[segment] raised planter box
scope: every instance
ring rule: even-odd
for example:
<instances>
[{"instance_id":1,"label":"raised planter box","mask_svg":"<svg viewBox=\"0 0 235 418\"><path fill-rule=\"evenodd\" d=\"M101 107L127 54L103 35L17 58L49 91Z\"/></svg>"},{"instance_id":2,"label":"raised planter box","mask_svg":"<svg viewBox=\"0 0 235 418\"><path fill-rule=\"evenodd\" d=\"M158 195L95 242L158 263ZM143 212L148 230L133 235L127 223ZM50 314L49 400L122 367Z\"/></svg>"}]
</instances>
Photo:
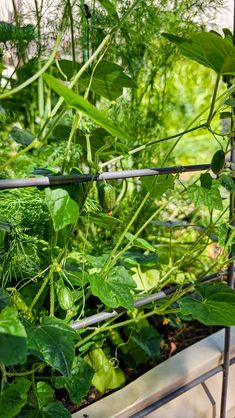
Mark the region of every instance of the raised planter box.
<instances>
[{"instance_id":1,"label":"raised planter box","mask_svg":"<svg viewBox=\"0 0 235 418\"><path fill-rule=\"evenodd\" d=\"M222 364L223 359L224 333L224 329L187 348L149 371L125 387L94 403L73 414L73 418L131 418L132 415L137 414L136 417L146 416L150 418L211 418L219 416L222 379L222 372L206 380L206 387L210 391L207 393L204 386L200 384L166 404L160 408L146 415L141 415L141 410L184 385L199 377L201 375ZM229 389L227 401L227 418L235 418L235 364L230 367L229 378ZM231 358L235 357L235 329L233 328L231 334Z\"/></svg>"}]
</instances>

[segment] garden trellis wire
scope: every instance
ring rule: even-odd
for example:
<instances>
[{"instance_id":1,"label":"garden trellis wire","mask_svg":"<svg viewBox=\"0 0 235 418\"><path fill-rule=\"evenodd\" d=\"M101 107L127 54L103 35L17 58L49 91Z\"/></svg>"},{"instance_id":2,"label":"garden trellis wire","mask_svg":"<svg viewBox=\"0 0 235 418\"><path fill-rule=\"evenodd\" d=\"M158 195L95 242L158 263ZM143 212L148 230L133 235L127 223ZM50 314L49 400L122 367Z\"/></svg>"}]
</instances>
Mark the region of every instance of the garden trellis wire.
<instances>
[{"instance_id":1,"label":"garden trellis wire","mask_svg":"<svg viewBox=\"0 0 235 418\"><path fill-rule=\"evenodd\" d=\"M0 190L16 188L35 187L42 187L55 186L67 184L76 184L94 181L110 180L150 176L158 176L166 174L183 173L210 170L210 164L202 164L198 165L178 166L135 170L115 171L92 174L70 175L59 175L17 179L8 179L0 180ZM235 358L231 360L229 356L230 352L230 328L225 328L224 353L224 363L221 365L200 376L196 379L170 393L166 396L146 407L130 418L139 418L147 416L151 412L157 409L199 384L203 382L210 377L222 371L223 371L223 382L221 398L221 413L220 418L226 418L226 407L229 369L230 365L235 363ZM107 312L105 311L70 324L73 329L78 329L91 326L97 323L114 317L125 311L124 309ZM177 288L173 286L165 290L140 299L135 302L135 309L149 304L153 302L167 297L175 292ZM228 285L233 288L234 262L230 263L228 271L218 272L205 277L200 280L203 283L216 280L227 277ZM234 164L235 160L235 152L231 154L230 162ZM231 195L231 212L232 210L232 203L233 196ZM183 287L189 286L193 283L187 283ZM235 144L235 138L231 139Z\"/></svg>"}]
</instances>

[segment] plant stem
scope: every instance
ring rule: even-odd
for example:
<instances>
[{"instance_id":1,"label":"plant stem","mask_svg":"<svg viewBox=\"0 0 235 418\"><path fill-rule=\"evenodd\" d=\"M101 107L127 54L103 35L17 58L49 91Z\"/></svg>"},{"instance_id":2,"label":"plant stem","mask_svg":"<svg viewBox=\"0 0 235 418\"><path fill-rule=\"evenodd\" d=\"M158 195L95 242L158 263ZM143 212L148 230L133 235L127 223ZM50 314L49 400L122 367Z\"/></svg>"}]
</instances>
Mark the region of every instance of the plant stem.
<instances>
[{"instance_id":1,"label":"plant stem","mask_svg":"<svg viewBox=\"0 0 235 418\"><path fill-rule=\"evenodd\" d=\"M53 317L54 315L55 298L54 285L54 275L52 272L50 279L50 316Z\"/></svg>"},{"instance_id":2,"label":"plant stem","mask_svg":"<svg viewBox=\"0 0 235 418\"><path fill-rule=\"evenodd\" d=\"M171 309L167 311L164 311L164 308L160 308L158 307L156 308L155 308L151 311L144 314L140 313L139 316L127 320L122 322L116 323L112 325L104 326L107 324L105 324L99 328L98 328L91 334L86 337L80 342L76 344L76 347L80 347L83 345L99 333L108 332L112 331L114 329L123 327L131 324L136 323L155 314L161 316L159 315L174 313L178 313L180 312L180 308ZM114 318L117 319L117 317Z\"/></svg>"},{"instance_id":3,"label":"plant stem","mask_svg":"<svg viewBox=\"0 0 235 418\"><path fill-rule=\"evenodd\" d=\"M212 100L208 117L207 122L207 126L210 126L211 120L212 122L213 115L216 99L218 89L220 80L220 76L218 73L216 80L213 94L212 99Z\"/></svg>"},{"instance_id":4,"label":"plant stem","mask_svg":"<svg viewBox=\"0 0 235 418\"><path fill-rule=\"evenodd\" d=\"M70 1L71 0L68 0L68 11L70 23L71 39L71 48L73 64L73 74L75 74L76 70L76 58L75 45L74 28L74 24L72 11L72 7Z\"/></svg>"},{"instance_id":5,"label":"plant stem","mask_svg":"<svg viewBox=\"0 0 235 418\"><path fill-rule=\"evenodd\" d=\"M138 230L129 241L127 245L115 256L113 260L113 264L115 264L120 257L130 248L132 244L135 240L140 234L147 226L158 214L158 213L168 205L169 201L168 202L164 204L155 211L147 220Z\"/></svg>"},{"instance_id":6,"label":"plant stem","mask_svg":"<svg viewBox=\"0 0 235 418\"><path fill-rule=\"evenodd\" d=\"M6 382L6 369L4 364L0 364L0 368L2 376L1 377L1 386L0 388L2 394L4 387L4 386Z\"/></svg>"},{"instance_id":7,"label":"plant stem","mask_svg":"<svg viewBox=\"0 0 235 418\"><path fill-rule=\"evenodd\" d=\"M106 274L108 270L113 262L113 258L118 248L122 242L125 237L126 234L138 216L140 212L150 196L152 187L151 187L150 191L146 193L146 194L143 199L138 208L135 212L131 219L121 234L115 246L112 250L102 270L102 273Z\"/></svg>"},{"instance_id":8,"label":"plant stem","mask_svg":"<svg viewBox=\"0 0 235 418\"><path fill-rule=\"evenodd\" d=\"M42 284L39 290L35 296L31 304L30 305L30 309L32 309L34 307L38 300L41 295L46 287L51 278L51 276L53 273L54 269L54 265L51 265L50 270L48 274L44 279Z\"/></svg>"},{"instance_id":9,"label":"plant stem","mask_svg":"<svg viewBox=\"0 0 235 418\"><path fill-rule=\"evenodd\" d=\"M109 165L117 162L125 158L138 152L142 151L152 145L170 140L175 138L184 136L186 134L199 129L201 128L205 128L206 124L201 124L193 128L187 129L182 132L156 140L148 142L148 143L141 145L129 151L124 155L121 155L110 160L105 162L106 163L101 164L101 169Z\"/></svg>"},{"instance_id":10,"label":"plant stem","mask_svg":"<svg viewBox=\"0 0 235 418\"><path fill-rule=\"evenodd\" d=\"M35 373L36 371L41 369L42 367L41 363L40 365L35 366L34 368L28 371L22 372L16 373L18 372L6 372L6 376L11 377L22 377L30 375Z\"/></svg>"}]
</instances>

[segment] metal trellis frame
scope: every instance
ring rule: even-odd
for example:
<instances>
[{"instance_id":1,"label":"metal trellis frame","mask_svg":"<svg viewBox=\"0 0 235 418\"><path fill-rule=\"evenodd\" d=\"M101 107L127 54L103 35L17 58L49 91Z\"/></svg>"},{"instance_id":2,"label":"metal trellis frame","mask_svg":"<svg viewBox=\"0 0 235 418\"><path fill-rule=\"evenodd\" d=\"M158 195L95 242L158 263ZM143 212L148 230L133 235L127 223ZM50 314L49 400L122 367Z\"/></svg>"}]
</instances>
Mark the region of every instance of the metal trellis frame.
<instances>
[{"instance_id":1,"label":"metal trellis frame","mask_svg":"<svg viewBox=\"0 0 235 418\"><path fill-rule=\"evenodd\" d=\"M153 168L133 170L113 171L94 174L62 175L53 175L38 177L29 178L9 179L0 180L0 190L17 188L36 187L48 187L69 184L77 184L95 181L114 180L129 178L152 176L157 176L167 174L172 174L210 170L210 164L201 164L199 165L177 166L158 168Z\"/></svg>"},{"instance_id":2,"label":"metal trellis frame","mask_svg":"<svg viewBox=\"0 0 235 418\"><path fill-rule=\"evenodd\" d=\"M205 382L205 381L218 373L223 371L223 365L220 365L205 373L188 383L180 387L174 391L163 397L157 401L146 407L143 410L136 413L130 416L129 418L141 418L145 417L149 414L165 405L167 403L171 401L198 385ZM235 364L235 357L231 359L229 361L229 366Z\"/></svg>"},{"instance_id":3,"label":"metal trellis frame","mask_svg":"<svg viewBox=\"0 0 235 418\"><path fill-rule=\"evenodd\" d=\"M222 386L221 401L220 418L226 418L226 407L227 403L228 383L229 373L230 359L231 331L231 327L225 327L224 353L223 374ZM230 142L231 146L230 163L233 165L235 162L235 122L234 120L235 116L235 112L233 108L232 127L232 133ZM234 193L230 193L230 215L231 225L235 226L234 216L235 200ZM232 288L234 288L234 261L232 261L229 266L228 277L228 285ZM233 45L235 45L235 0L234 0L233 5ZM235 171L232 172L233 181L235 181ZM231 257L233 257L234 253L231 253Z\"/></svg>"}]
</instances>

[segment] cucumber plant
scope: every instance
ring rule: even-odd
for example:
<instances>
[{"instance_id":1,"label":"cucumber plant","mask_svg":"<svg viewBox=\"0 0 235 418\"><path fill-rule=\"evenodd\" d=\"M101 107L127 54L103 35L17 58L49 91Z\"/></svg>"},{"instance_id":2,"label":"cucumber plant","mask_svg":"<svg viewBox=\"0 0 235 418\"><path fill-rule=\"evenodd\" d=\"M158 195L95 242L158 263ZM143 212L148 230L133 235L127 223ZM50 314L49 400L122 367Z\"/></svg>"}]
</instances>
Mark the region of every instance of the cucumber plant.
<instances>
[{"instance_id":1,"label":"cucumber plant","mask_svg":"<svg viewBox=\"0 0 235 418\"><path fill-rule=\"evenodd\" d=\"M15 69L16 79L10 78L0 92L0 121L4 127L1 139L4 144L1 178L26 174L56 176L63 174L103 173L104 167L122 169L140 168L153 164L163 167L176 159L178 144L197 141L197 135L215 142L217 150L210 153L211 170L186 182L178 175L165 175L110 184L105 182L42 188L26 191L1 191L0 218L0 280L0 360L1 380L0 409L5 411L7 418L32 416L71 417L67 404L72 410L80 406L92 385L101 393L122 386L125 382L124 369L130 365L133 369L148 362L155 364L159 360L162 337L153 325L180 327L181 318L197 319L206 325L235 326L235 293L223 283L201 285L200 280L207 274L226 267L233 258L235 228L226 222L229 206L229 194L235 191L231 166L225 161L230 149L230 137L233 127L220 134L218 116L233 105L235 48L232 44L230 31L226 30L223 37L213 32L199 31L195 24L189 25L189 16L193 15L195 2L175 6L174 12L169 12L164 1L157 2L136 0L131 3L104 1L78 5L69 1L63 2L63 11L53 50L46 59L43 54L42 31L43 11L35 0L37 27L29 33L19 28L20 16L15 15L16 25L11 27L11 36L25 36L24 42L32 42L32 36L37 35L37 55L25 63L23 57ZM170 95L172 88L168 75L177 57L184 64L177 52L217 73L214 90L208 91L211 101L192 121L176 132L161 136L176 108ZM179 289L165 300L153 302L137 310L135 303L143 296L147 296L173 284ZM73 324L94 314L101 315L105 309L117 309L117 316L77 331ZM60 56L59 44L67 35L69 29L71 50L65 58ZM182 38L171 34L160 35L163 25L166 32L173 27L176 33L182 33ZM58 401L61 392L66 393L66 402ZM30 104L29 114L24 115L25 103ZM0 25L0 36L7 28ZM153 60L153 49L160 62ZM221 86L223 77L229 86ZM139 27L139 18L143 19L144 24ZM15 115L10 114L14 103ZM4 37L0 41L6 49ZM10 402L14 393L15 403ZM157 104L158 114L153 110ZM157 36L152 36L157 27Z\"/></svg>"}]
</instances>

